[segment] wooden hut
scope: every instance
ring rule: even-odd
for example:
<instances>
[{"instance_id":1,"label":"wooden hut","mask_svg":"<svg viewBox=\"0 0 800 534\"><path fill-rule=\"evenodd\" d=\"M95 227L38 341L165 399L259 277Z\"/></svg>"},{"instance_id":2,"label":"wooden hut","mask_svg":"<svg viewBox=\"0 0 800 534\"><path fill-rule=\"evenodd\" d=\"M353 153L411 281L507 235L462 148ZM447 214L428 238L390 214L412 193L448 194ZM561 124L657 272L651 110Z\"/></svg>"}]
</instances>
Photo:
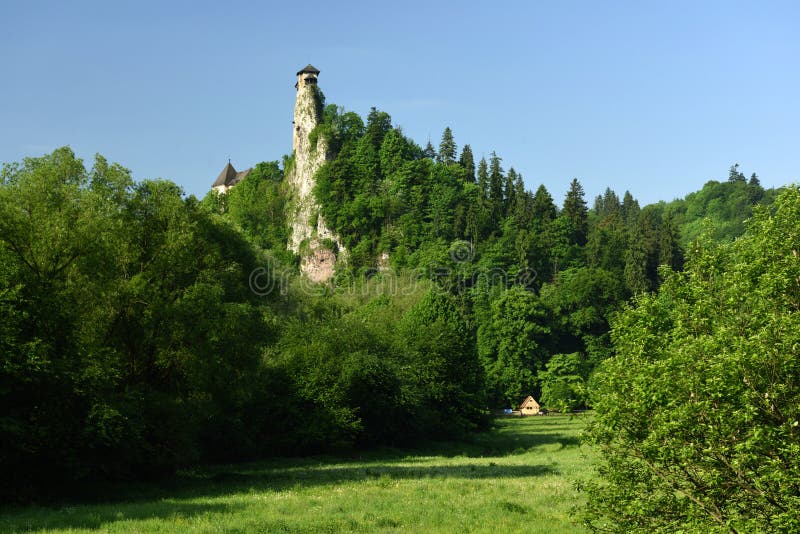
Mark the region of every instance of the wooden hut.
<instances>
[{"instance_id":1,"label":"wooden hut","mask_svg":"<svg viewBox=\"0 0 800 534\"><path fill-rule=\"evenodd\" d=\"M533 397L529 395L524 400L520 405L519 410L522 415L538 415L540 411L540 405Z\"/></svg>"}]
</instances>

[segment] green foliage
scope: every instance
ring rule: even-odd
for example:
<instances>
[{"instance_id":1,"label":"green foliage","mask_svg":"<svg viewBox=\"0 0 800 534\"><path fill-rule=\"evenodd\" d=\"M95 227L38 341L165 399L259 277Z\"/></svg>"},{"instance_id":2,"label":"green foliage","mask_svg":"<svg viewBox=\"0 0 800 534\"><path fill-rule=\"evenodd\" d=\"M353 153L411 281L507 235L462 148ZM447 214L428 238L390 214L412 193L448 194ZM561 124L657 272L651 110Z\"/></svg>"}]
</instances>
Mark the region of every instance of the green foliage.
<instances>
[{"instance_id":1,"label":"green foliage","mask_svg":"<svg viewBox=\"0 0 800 534\"><path fill-rule=\"evenodd\" d=\"M535 294L520 287L515 287L503 292L491 305L491 315L480 326L478 331L479 353L487 373L488 390L490 395L490 402L493 407L515 406L521 399L533 392L536 372L543 369L546 356L541 346L543 338L549 333L549 328L543 324L545 313Z\"/></svg>"},{"instance_id":2,"label":"green foliage","mask_svg":"<svg viewBox=\"0 0 800 534\"><path fill-rule=\"evenodd\" d=\"M496 153L476 164L468 144L457 161L452 131L446 128L438 155L430 145L424 150L391 124L391 116L374 108L365 119L332 105L314 88L314 111L321 121L311 135L312 146L326 146L328 161L317 173L315 194L322 215L347 249L347 264L337 264L336 278L329 285L313 286L297 275L298 257L287 250L290 188L282 177L293 169L294 158L261 163L227 194L210 193L199 202L168 181L132 182L130 171L97 155L89 172L68 148L3 167L0 177L0 402L0 465L8 483L0 498L27 498L46 487L53 490L92 479L125 479L158 474L205 461L221 462L279 454L304 454L323 450L403 444L433 436L446 438L486 427L488 407L515 406L527 393L562 411L586 406L589 378L596 366L614 355L608 324L631 295L645 303L663 282L665 296L677 286L685 249L698 249L697 229L717 222L715 240L738 236L755 203L771 204L775 192L762 190L756 176L712 183L684 200L641 208L627 191L622 200L609 188L588 211L579 181L573 180L561 211L544 185L532 194L512 166L506 174ZM705 271L718 273L729 257L704 243ZM617 327L613 332L618 347L633 346ZM768 305L746 301L741 310L764 311ZM662 304L669 318L685 311ZM764 289L754 282L748 287L756 295ZM634 331L642 325L624 315ZM708 328L726 322L715 317Z\"/></svg>"},{"instance_id":3,"label":"green foliage","mask_svg":"<svg viewBox=\"0 0 800 534\"><path fill-rule=\"evenodd\" d=\"M753 206L757 204L768 205L773 202L778 192L774 189L763 190L757 177L747 182L736 167L736 178L722 183L712 180L706 183L701 190L667 204L663 203L658 206L663 212L672 215L675 224L681 231L681 244L686 248L705 231L704 220L709 219L714 228L713 238L718 241L730 241L744 232L746 220L753 215Z\"/></svg>"},{"instance_id":4,"label":"green foliage","mask_svg":"<svg viewBox=\"0 0 800 534\"><path fill-rule=\"evenodd\" d=\"M7 174L7 182L0 190L0 240L4 246L1 295L10 320L5 328L2 374L3 435L2 466L9 488L19 499L46 482L51 489L66 481L100 476L119 477L170 469L216 453L202 438L209 424L220 430L236 424L237 410L247 403L253 390L260 349L269 332L247 289L247 274L255 267L256 256L241 236L190 199L184 199L174 183L155 181L132 185L129 172L98 157L90 174L67 147L42 158L30 158Z\"/></svg>"},{"instance_id":5,"label":"green foliage","mask_svg":"<svg viewBox=\"0 0 800 534\"><path fill-rule=\"evenodd\" d=\"M584 192L580 182L576 178L571 181L570 188L565 199L561 215L565 222L567 229L568 243L582 246L586 243L588 236L588 212L584 196Z\"/></svg>"},{"instance_id":6,"label":"green foliage","mask_svg":"<svg viewBox=\"0 0 800 534\"><path fill-rule=\"evenodd\" d=\"M236 223L253 243L262 248L269 249L278 254L287 262L291 262L291 257L286 251L289 232L286 209L288 196L282 172L277 161L259 163L243 181L239 183L225 195L226 212L231 220Z\"/></svg>"},{"instance_id":7,"label":"green foliage","mask_svg":"<svg viewBox=\"0 0 800 534\"><path fill-rule=\"evenodd\" d=\"M588 393L586 384L589 366L582 354L578 353L553 355L547 364L545 371L538 374L542 392L541 401L544 406L562 412L570 412L586 405Z\"/></svg>"},{"instance_id":8,"label":"green foliage","mask_svg":"<svg viewBox=\"0 0 800 534\"><path fill-rule=\"evenodd\" d=\"M590 503L587 521L594 525L609 524L618 531L794 531L800 526L797 489L800 479L796 458L800 448L798 432L800 367L794 354L800 330L798 307L798 225L800 221L800 191L790 188L777 198L773 211L757 210L745 235L729 245L717 245L706 238L692 249L686 272L670 274L657 294L639 297L613 324L612 335L617 355L605 361L595 376L591 396L598 415L589 437L601 452L603 483L587 485Z\"/></svg>"},{"instance_id":9,"label":"green foliage","mask_svg":"<svg viewBox=\"0 0 800 534\"><path fill-rule=\"evenodd\" d=\"M442 135L442 136L437 157L437 163L442 163L446 165L450 165L456 162L457 146L455 143L451 129L446 127Z\"/></svg>"},{"instance_id":10,"label":"green foliage","mask_svg":"<svg viewBox=\"0 0 800 534\"><path fill-rule=\"evenodd\" d=\"M472 150L469 144L464 144L461 155L459 159L459 164L464 168L466 179L473 184L476 180L474 158Z\"/></svg>"}]
</instances>

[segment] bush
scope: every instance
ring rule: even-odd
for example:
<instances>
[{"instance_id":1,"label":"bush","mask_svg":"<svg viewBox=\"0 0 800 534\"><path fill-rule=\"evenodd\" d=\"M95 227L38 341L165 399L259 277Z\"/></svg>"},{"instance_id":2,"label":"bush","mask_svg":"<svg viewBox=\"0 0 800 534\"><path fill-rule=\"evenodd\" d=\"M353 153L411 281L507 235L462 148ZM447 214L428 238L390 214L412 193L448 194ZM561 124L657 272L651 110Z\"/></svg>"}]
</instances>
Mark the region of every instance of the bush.
<instances>
[{"instance_id":1,"label":"bush","mask_svg":"<svg viewBox=\"0 0 800 534\"><path fill-rule=\"evenodd\" d=\"M622 532L712 532L797 531L800 526L800 382L800 256L800 191L791 188L777 199L774 214L758 210L745 236L728 245L715 246L699 242L694 245L686 273L671 273L657 295L643 296L616 319L611 332L617 355L603 363L594 378L592 400L598 414L588 437L601 451L600 483L586 485L589 498L587 524Z\"/></svg>"}]
</instances>

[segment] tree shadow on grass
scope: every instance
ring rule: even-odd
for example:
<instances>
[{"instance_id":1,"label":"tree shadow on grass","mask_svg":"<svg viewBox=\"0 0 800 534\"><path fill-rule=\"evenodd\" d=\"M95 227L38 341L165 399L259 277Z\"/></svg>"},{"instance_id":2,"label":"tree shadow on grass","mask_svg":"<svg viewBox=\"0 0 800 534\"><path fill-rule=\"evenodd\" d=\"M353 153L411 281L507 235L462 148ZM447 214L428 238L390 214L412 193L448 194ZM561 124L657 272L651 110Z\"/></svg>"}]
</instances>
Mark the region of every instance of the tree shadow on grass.
<instances>
[{"instance_id":1,"label":"tree shadow on grass","mask_svg":"<svg viewBox=\"0 0 800 534\"><path fill-rule=\"evenodd\" d=\"M0 516L0 532L19 532L44 530L52 531L80 529L91 530L108 529L111 524L122 521L135 521L153 519L181 521L205 514L232 513L243 507L221 503L159 502L124 502L115 504L63 506L59 508L44 508L38 507L21 509L16 513ZM136 528L131 524L131 529Z\"/></svg>"},{"instance_id":2,"label":"tree shadow on grass","mask_svg":"<svg viewBox=\"0 0 800 534\"><path fill-rule=\"evenodd\" d=\"M10 509L0 513L0 532L51 529L83 528L93 530L117 521L153 518L191 517L207 513L235 513L231 505L184 502L192 499L215 498L253 491L274 492L360 481L389 487L399 480L426 479L493 479L534 477L559 474L554 465L528 462L509 465L502 458L524 453L535 453L540 447L558 445L558 449L580 446L578 434L583 424L564 417L524 420L500 420L492 431L475 435L458 442L434 442L412 449L383 448L369 451L353 452L346 456L320 456L301 458L274 458L267 461L203 467L158 480L120 484L97 484L83 488L57 505ZM64 502L81 503L65 507ZM433 466L437 457L444 460Z\"/></svg>"},{"instance_id":3,"label":"tree shadow on grass","mask_svg":"<svg viewBox=\"0 0 800 534\"><path fill-rule=\"evenodd\" d=\"M293 466L291 461L285 466L259 467L255 465L244 469L230 469L213 472L201 472L179 476L160 489L175 499L213 497L245 492L276 492L355 482L439 479L457 479L470 480L537 477L560 474L553 465L499 465L493 462L482 465L469 463L441 465L401 465L378 461L361 461L349 463L320 463L316 465Z\"/></svg>"},{"instance_id":4,"label":"tree shadow on grass","mask_svg":"<svg viewBox=\"0 0 800 534\"><path fill-rule=\"evenodd\" d=\"M501 418L496 420L495 427L490 431L473 435L460 442L430 444L429 451L438 455L449 456L488 457L504 457L536 451L538 447L556 445L558 449L581 446L580 433L586 425L586 420L564 416L548 416L546 417L518 418Z\"/></svg>"},{"instance_id":5,"label":"tree shadow on grass","mask_svg":"<svg viewBox=\"0 0 800 534\"><path fill-rule=\"evenodd\" d=\"M397 480L460 479L469 480L535 477L559 473L554 467L549 465L501 465L491 462L484 465L466 463L450 465L399 465L382 462L332 463L298 466L289 461L288 465L257 468L255 464L249 464L251 468L239 470L201 471L186 473L164 481L158 487L140 485L143 491L138 491L134 488L105 499L103 503L62 506L54 508L42 507L22 508L0 516L0 532L14 532L45 529L50 530L84 529L93 530L108 528L113 522L152 519L189 519L203 514L232 513L247 506L222 503L196 503L197 499L211 499L245 493L274 493L289 490L296 491L314 487L356 482L391 488Z\"/></svg>"},{"instance_id":6,"label":"tree shadow on grass","mask_svg":"<svg viewBox=\"0 0 800 534\"><path fill-rule=\"evenodd\" d=\"M277 468L240 472L219 472L207 480L247 489L265 489L279 491L287 488L304 487L364 481L372 479L413 480L437 478L460 479L494 479L535 477L558 474L558 470L550 465L499 465L492 463L485 465L467 464L445 465L395 465L379 463L362 463L358 465L336 464L313 467L301 467Z\"/></svg>"}]
</instances>

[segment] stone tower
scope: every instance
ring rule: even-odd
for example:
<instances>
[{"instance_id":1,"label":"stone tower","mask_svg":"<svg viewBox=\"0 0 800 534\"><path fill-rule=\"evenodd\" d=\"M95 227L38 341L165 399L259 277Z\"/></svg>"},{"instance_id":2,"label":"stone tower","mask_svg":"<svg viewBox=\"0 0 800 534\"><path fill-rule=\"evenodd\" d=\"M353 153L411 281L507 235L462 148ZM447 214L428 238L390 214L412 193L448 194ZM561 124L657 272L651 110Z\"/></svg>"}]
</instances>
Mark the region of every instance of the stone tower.
<instances>
[{"instance_id":1,"label":"stone tower","mask_svg":"<svg viewBox=\"0 0 800 534\"><path fill-rule=\"evenodd\" d=\"M320 71L310 64L297 72L297 80L295 87L297 91L294 113L293 149L297 157L302 141L307 141L308 135L319 122L322 111L318 97L318 92L316 88Z\"/></svg>"},{"instance_id":2,"label":"stone tower","mask_svg":"<svg viewBox=\"0 0 800 534\"><path fill-rule=\"evenodd\" d=\"M294 110L293 135L294 166L286 176L293 190L293 209L291 219L291 233L288 245L289 249L301 255L301 271L313 281L320 282L328 280L334 273L337 251L340 256L346 252L338 239L327 227L321 215L313 194L314 176L319 168L326 162L328 155L327 140L322 136L317 136L314 146L311 145L310 134L319 123L322 117L323 105L322 97L317 85L319 70L309 64L298 72L295 86L297 91ZM334 244L336 251L326 247L323 240Z\"/></svg>"}]
</instances>

